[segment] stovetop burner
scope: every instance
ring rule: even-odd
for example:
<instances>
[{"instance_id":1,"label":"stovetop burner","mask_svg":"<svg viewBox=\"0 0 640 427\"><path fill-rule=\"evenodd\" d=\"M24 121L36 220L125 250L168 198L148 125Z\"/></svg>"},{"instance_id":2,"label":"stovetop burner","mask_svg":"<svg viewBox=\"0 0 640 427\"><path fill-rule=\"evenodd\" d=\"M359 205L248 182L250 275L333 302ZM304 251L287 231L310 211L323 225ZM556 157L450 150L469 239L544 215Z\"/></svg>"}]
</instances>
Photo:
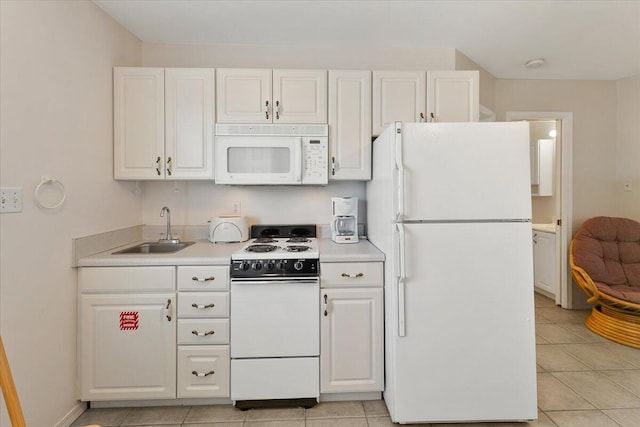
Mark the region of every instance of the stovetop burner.
<instances>
[{"instance_id":1,"label":"stovetop burner","mask_svg":"<svg viewBox=\"0 0 640 427\"><path fill-rule=\"evenodd\" d=\"M292 237L289 239L285 241L288 243L307 243L312 241L308 238L303 236L301 237Z\"/></svg>"},{"instance_id":2,"label":"stovetop burner","mask_svg":"<svg viewBox=\"0 0 640 427\"><path fill-rule=\"evenodd\" d=\"M262 244L269 243L274 243L277 241L270 237L260 237L253 240L253 243L258 243Z\"/></svg>"},{"instance_id":3,"label":"stovetop burner","mask_svg":"<svg viewBox=\"0 0 640 427\"><path fill-rule=\"evenodd\" d=\"M278 246L265 244L258 244L256 245L251 245L245 248L244 250L248 252L255 252L259 253L272 252L278 249Z\"/></svg>"},{"instance_id":4,"label":"stovetop burner","mask_svg":"<svg viewBox=\"0 0 640 427\"><path fill-rule=\"evenodd\" d=\"M304 252L310 250L310 248L309 246L301 245L289 245L283 248L283 250L290 252Z\"/></svg>"}]
</instances>

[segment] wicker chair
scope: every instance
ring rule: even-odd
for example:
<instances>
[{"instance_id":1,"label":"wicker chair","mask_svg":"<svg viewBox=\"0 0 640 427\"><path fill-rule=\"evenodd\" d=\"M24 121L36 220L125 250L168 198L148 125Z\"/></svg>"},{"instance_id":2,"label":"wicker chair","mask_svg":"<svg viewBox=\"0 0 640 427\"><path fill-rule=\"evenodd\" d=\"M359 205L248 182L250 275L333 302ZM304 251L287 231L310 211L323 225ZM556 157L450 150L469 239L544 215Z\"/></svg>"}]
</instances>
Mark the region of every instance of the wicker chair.
<instances>
[{"instance_id":1,"label":"wicker chair","mask_svg":"<svg viewBox=\"0 0 640 427\"><path fill-rule=\"evenodd\" d=\"M607 217L595 217L586 221L578 231L572 240L570 254L570 264L573 277L582 290L588 295L588 303L593 304L592 312L585 322L586 326L594 332L610 340L640 349L640 223L630 219Z\"/></svg>"}]
</instances>

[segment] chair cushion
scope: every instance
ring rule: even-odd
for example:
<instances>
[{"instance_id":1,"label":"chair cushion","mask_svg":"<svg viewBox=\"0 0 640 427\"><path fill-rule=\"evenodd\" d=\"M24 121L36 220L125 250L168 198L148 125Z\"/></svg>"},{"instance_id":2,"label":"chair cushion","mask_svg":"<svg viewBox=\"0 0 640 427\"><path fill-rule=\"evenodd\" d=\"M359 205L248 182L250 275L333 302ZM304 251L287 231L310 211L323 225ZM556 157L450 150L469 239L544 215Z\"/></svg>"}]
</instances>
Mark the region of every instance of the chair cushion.
<instances>
[{"instance_id":1,"label":"chair cushion","mask_svg":"<svg viewBox=\"0 0 640 427\"><path fill-rule=\"evenodd\" d=\"M633 294L640 291L640 223L631 219L608 217L595 217L586 221L574 237L573 255L575 264L584 269L594 281L605 285L601 291L625 300L629 300L626 296L624 299L614 293L620 293L624 295Z\"/></svg>"},{"instance_id":2,"label":"chair cushion","mask_svg":"<svg viewBox=\"0 0 640 427\"><path fill-rule=\"evenodd\" d=\"M624 285L610 285L600 282L594 282L599 291L603 293L622 300L635 303L640 305L640 287L636 286Z\"/></svg>"}]
</instances>

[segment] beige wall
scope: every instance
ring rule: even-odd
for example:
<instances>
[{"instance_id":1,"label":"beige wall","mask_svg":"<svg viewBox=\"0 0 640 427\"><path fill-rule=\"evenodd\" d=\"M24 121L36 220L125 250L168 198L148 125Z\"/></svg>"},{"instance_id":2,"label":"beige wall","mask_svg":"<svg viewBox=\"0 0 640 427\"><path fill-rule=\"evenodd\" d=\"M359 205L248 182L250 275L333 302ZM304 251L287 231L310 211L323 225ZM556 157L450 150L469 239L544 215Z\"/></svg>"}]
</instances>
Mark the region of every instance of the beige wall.
<instances>
[{"instance_id":1,"label":"beige wall","mask_svg":"<svg viewBox=\"0 0 640 427\"><path fill-rule=\"evenodd\" d=\"M616 157L616 81L521 80L496 80L496 110L499 120L504 120L506 111L573 112L573 224L574 230L590 217L601 215L613 215L616 211L615 195Z\"/></svg>"},{"instance_id":2,"label":"beige wall","mask_svg":"<svg viewBox=\"0 0 640 427\"><path fill-rule=\"evenodd\" d=\"M636 76L618 80L616 84L617 92L617 128L618 132L617 145L617 164L615 185L616 211L617 216L630 218L640 221L640 74ZM624 183L629 181L632 183L633 192L624 192Z\"/></svg>"},{"instance_id":3,"label":"beige wall","mask_svg":"<svg viewBox=\"0 0 640 427\"><path fill-rule=\"evenodd\" d=\"M130 191L129 186L112 180L112 65L139 65L141 43L90 1L2 1L0 5L0 74L1 86L0 181L3 186L23 187L24 204L23 213L1 214L0 219L0 329L28 427L52 427L77 407L76 374L76 273L71 267L71 238L138 224L141 219L141 199ZM66 186L66 203L58 210L46 211L35 206L32 194L42 175L55 176ZM5 405L2 400L0 425L9 426Z\"/></svg>"},{"instance_id":4,"label":"beige wall","mask_svg":"<svg viewBox=\"0 0 640 427\"><path fill-rule=\"evenodd\" d=\"M425 70L429 69L448 70L455 70L455 49L449 48L333 48L294 46L213 45L177 45L142 43L142 61L144 66L171 67L218 67L233 68L237 67L260 68L296 68L390 70Z\"/></svg>"},{"instance_id":5,"label":"beige wall","mask_svg":"<svg viewBox=\"0 0 640 427\"><path fill-rule=\"evenodd\" d=\"M495 92L496 78L484 69L456 49L455 54L455 70L479 70L480 80L480 104L491 110L495 111Z\"/></svg>"}]
</instances>

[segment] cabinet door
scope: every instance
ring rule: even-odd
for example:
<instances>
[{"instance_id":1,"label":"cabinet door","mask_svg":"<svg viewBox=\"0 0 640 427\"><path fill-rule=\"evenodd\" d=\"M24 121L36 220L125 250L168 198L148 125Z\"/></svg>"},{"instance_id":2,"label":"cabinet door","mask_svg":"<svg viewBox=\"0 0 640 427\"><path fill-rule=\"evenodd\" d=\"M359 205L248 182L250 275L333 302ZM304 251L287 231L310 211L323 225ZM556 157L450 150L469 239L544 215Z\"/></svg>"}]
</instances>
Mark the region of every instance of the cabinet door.
<instances>
[{"instance_id":1,"label":"cabinet door","mask_svg":"<svg viewBox=\"0 0 640 427\"><path fill-rule=\"evenodd\" d=\"M358 392L381 391L383 387L383 352L382 289L322 289L321 294L321 386L321 393L340 392Z\"/></svg>"},{"instance_id":2,"label":"cabinet door","mask_svg":"<svg viewBox=\"0 0 640 427\"><path fill-rule=\"evenodd\" d=\"M176 340L175 293L166 294L97 295L82 295L80 299L79 328L80 399L84 401L103 400L175 398Z\"/></svg>"},{"instance_id":3,"label":"cabinet door","mask_svg":"<svg viewBox=\"0 0 640 427\"><path fill-rule=\"evenodd\" d=\"M272 71L268 69L216 69L216 78L217 122L224 123L271 123L273 111L272 104Z\"/></svg>"},{"instance_id":4,"label":"cabinet door","mask_svg":"<svg viewBox=\"0 0 640 427\"><path fill-rule=\"evenodd\" d=\"M479 121L479 71L427 71L427 120L433 119L439 122L472 122Z\"/></svg>"},{"instance_id":5,"label":"cabinet door","mask_svg":"<svg viewBox=\"0 0 640 427\"><path fill-rule=\"evenodd\" d=\"M164 68L147 68L115 67L114 72L114 179L140 179L145 180L164 179Z\"/></svg>"},{"instance_id":6,"label":"cabinet door","mask_svg":"<svg viewBox=\"0 0 640 427\"><path fill-rule=\"evenodd\" d=\"M229 397L230 369L229 346L179 346L178 351L177 380L177 398L198 398Z\"/></svg>"},{"instance_id":7,"label":"cabinet door","mask_svg":"<svg viewBox=\"0 0 640 427\"><path fill-rule=\"evenodd\" d=\"M556 295L557 284L556 275L556 255L555 234L535 231L533 233L534 273L534 281L535 287L550 293Z\"/></svg>"},{"instance_id":8,"label":"cabinet door","mask_svg":"<svg viewBox=\"0 0 640 427\"><path fill-rule=\"evenodd\" d=\"M302 70L274 69L273 74L273 94L274 110L273 123L327 123L327 70Z\"/></svg>"},{"instance_id":9,"label":"cabinet door","mask_svg":"<svg viewBox=\"0 0 640 427\"><path fill-rule=\"evenodd\" d=\"M387 126L396 121L409 122L417 122L424 121L425 105L425 71L373 71L373 113L372 132L375 136L380 135Z\"/></svg>"},{"instance_id":10,"label":"cabinet door","mask_svg":"<svg viewBox=\"0 0 640 427\"><path fill-rule=\"evenodd\" d=\"M214 85L215 70L206 68L200 69L165 69L165 111L166 135L165 139L166 155L164 166L167 179L213 179L213 134L215 103Z\"/></svg>"},{"instance_id":11,"label":"cabinet door","mask_svg":"<svg viewBox=\"0 0 640 427\"><path fill-rule=\"evenodd\" d=\"M328 110L329 118L331 171L330 180L371 180L371 71L329 71L329 106Z\"/></svg>"}]
</instances>

